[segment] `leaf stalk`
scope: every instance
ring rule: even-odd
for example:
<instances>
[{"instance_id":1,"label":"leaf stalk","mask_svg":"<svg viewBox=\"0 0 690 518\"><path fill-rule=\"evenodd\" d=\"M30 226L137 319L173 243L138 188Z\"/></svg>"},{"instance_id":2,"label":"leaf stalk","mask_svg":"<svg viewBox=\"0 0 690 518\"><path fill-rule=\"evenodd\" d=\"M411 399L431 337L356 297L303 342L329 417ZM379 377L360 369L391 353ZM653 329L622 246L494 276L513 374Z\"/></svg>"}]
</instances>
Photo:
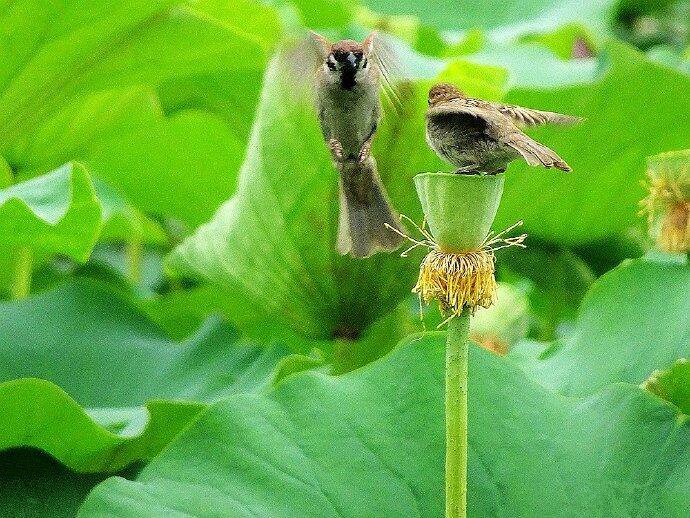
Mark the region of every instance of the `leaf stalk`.
<instances>
[{"instance_id":1,"label":"leaf stalk","mask_svg":"<svg viewBox=\"0 0 690 518\"><path fill-rule=\"evenodd\" d=\"M467 505L467 471L468 429L468 355L469 351L468 340L470 317L470 312L466 309L462 314L451 319L448 324L446 347L445 396L446 457L445 468L446 508L446 518L465 518Z\"/></svg>"},{"instance_id":2,"label":"leaf stalk","mask_svg":"<svg viewBox=\"0 0 690 518\"><path fill-rule=\"evenodd\" d=\"M140 282L142 273L142 267L144 252L144 246L142 240L135 237L126 243L125 248L127 271L127 277L133 284L137 284Z\"/></svg>"},{"instance_id":3,"label":"leaf stalk","mask_svg":"<svg viewBox=\"0 0 690 518\"><path fill-rule=\"evenodd\" d=\"M17 300L25 298L29 294L31 286L33 261L32 254L30 247L22 246L15 249L13 255L13 273L10 288L10 295L13 300Z\"/></svg>"}]
</instances>

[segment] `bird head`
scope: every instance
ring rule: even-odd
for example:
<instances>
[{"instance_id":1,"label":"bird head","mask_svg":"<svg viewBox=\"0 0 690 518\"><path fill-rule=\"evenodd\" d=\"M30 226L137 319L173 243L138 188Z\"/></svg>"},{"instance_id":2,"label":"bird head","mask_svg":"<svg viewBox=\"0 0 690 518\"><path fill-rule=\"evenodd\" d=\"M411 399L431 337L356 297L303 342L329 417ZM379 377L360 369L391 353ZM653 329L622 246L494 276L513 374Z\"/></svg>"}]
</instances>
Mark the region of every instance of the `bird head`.
<instances>
[{"instance_id":1,"label":"bird head","mask_svg":"<svg viewBox=\"0 0 690 518\"><path fill-rule=\"evenodd\" d=\"M440 83L435 85L429 90L428 101L429 106L434 106L455 99L462 99L467 96L459 89L453 85L448 83Z\"/></svg>"},{"instance_id":2,"label":"bird head","mask_svg":"<svg viewBox=\"0 0 690 518\"><path fill-rule=\"evenodd\" d=\"M368 78L370 66L369 55L375 34L373 33L366 38L363 43L352 40L342 40L332 44L318 34L312 32L312 38L322 46L324 60L323 67L325 73L332 83L336 83L346 90L351 90L359 83Z\"/></svg>"}]
</instances>

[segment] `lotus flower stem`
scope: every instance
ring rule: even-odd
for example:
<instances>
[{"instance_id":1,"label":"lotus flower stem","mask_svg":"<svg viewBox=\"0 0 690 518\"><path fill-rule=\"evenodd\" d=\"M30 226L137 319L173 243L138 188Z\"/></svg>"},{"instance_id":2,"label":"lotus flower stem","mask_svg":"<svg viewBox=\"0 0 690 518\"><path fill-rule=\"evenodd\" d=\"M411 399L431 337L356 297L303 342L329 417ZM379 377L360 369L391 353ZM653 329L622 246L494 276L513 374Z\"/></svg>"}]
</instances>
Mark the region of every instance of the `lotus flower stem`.
<instances>
[{"instance_id":1,"label":"lotus flower stem","mask_svg":"<svg viewBox=\"0 0 690 518\"><path fill-rule=\"evenodd\" d=\"M470 312L466 310L462 314L451 319L448 325L446 348L445 393L446 458L445 473L446 495L446 518L466 517L467 493L468 407L468 339L470 316Z\"/></svg>"},{"instance_id":2,"label":"lotus flower stem","mask_svg":"<svg viewBox=\"0 0 690 518\"><path fill-rule=\"evenodd\" d=\"M127 264L127 275L130 281L135 284L139 283L141 277L141 273L144 249L142 241L137 238L133 238L127 242L125 251Z\"/></svg>"},{"instance_id":3,"label":"lotus flower stem","mask_svg":"<svg viewBox=\"0 0 690 518\"><path fill-rule=\"evenodd\" d=\"M25 298L29 294L31 285L32 269L33 262L31 250L27 247L18 247L14 252L13 276L10 288L10 292L11 298L17 300Z\"/></svg>"},{"instance_id":4,"label":"lotus flower stem","mask_svg":"<svg viewBox=\"0 0 690 518\"><path fill-rule=\"evenodd\" d=\"M506 237L520 222L497 234L490 232L500 201L504 183L504 175L462 175L443 173L422 173L413 178L429 230L413 225L423 238L417 239L408 238L413 245L407 251L421 246L431 249L420 266L420 273L413 292L418 294L421 302L438 301L441 311L447 318L439 326L448 325L446 347L445 394L446 459L445 468L446 518L465 518L467 513L468 419L468 339L470 319L476 308L489 308L495 301L497 286L495 279L495 250L513 246L524 247L525 234L515 237Z\"/></svg>"}]
</instances>

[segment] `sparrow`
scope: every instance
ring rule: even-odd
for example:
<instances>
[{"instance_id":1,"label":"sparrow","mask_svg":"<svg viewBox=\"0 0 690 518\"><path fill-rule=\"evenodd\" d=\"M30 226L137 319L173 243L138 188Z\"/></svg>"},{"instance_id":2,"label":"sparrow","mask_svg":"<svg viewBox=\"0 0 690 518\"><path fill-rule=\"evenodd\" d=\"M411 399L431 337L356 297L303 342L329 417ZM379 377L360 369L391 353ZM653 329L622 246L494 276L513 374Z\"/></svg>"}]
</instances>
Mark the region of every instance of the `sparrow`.
<instances>
[{"instance_id":1,"label":"sparrow","mask_svg":"<svg viewBox=\"0 0 690 518\"><path fill-rule=\"evenodd\" d=\"M453 85L442 83L433 86L429 92L426 119L426 140L439 157L457 167L456 173L465 174L481 173L496 174L504 171L510 162L521 157L531 166L554 167L566 172L571 171L570 167L557 153L523 133L522 127L550 124L570 125L580 122L581 118L557 113L486 101L469 97Z\"/></svg>"},{"instance_id":2,"label":"sparrow","mask_svg":"<svg viewBox=\"0 0 690 518\"><path fill-rule=\"evenodd\" d=\"M404 238L386 226L403 231L399 216L392 206L378 174L376 161L371 154L371 146L381 115L379 92L386 75L385 64L381 53L376 52L378 33L372 33L361 43L351 40L342 40L331 44L324 36L311 32L311 39L315 47L318 59L314 78L316 107L323 136L339 174L340 210L337 250L342 255L349 253L354 257L360 258L367 257L379 251L391 251L397 249Z\"/></svg>"}]
</instances>

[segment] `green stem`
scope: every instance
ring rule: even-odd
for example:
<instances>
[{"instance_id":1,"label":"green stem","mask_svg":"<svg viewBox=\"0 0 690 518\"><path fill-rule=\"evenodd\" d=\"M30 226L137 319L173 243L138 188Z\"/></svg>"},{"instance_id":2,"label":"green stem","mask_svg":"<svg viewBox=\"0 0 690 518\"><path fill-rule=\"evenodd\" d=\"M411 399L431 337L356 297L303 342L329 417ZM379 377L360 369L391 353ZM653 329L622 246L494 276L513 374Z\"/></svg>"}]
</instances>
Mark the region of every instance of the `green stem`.
<instances>
[{"instance_id":1,"label":"green stem","mask_svg":"<svg viewBox=\"0 0 690 518\"><path fill-rule=\"evenodd\" d=\"M446 464L445 468L446 488L446 518L466 517L467 483L467 429L468 341L470 314L466 311L449 321L446 346L446 384L445 391L446 443Z\"/></svg>"},{"instance_id":2,"label":"green stem","mask_svg":"<svg viewBox=\"0 0 690 518\"><path fill-rule=\"evenodd\" d=\"M27 247L19 247L14 250L13 271L12 282L10 288L10 292L11 298L16 300L25 298L30 292L32 272L32 255L31 250Z\"/></svg>"},{"instance_id":3,"label":"green stem","mask_svg":"<svg viewBox=\"0 0 690 518\"><path fill-rule=\"evenodd\" d=\"M134 238L127 242L125 248L127 268L127 275L130 281L134 284L138 284L141 278L141 272L143 259L144 249L143 243L140 239Z\"/></svg>"}]
</instances>

